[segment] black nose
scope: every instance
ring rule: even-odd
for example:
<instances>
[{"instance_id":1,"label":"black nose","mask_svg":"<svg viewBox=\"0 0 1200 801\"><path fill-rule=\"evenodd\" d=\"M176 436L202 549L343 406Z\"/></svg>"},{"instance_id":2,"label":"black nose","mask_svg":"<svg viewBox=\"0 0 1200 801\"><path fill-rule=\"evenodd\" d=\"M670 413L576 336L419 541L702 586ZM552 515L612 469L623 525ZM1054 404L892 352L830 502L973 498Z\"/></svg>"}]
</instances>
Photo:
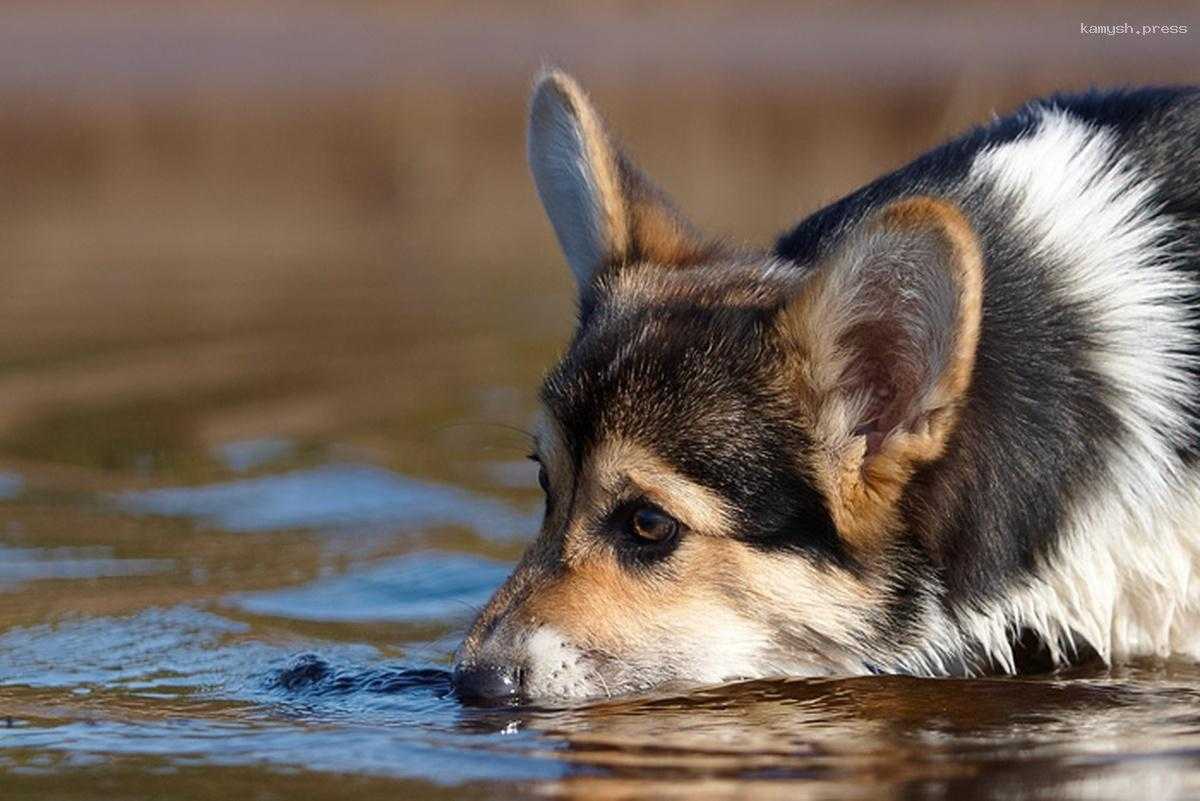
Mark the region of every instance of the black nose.
<instances>
[{"instance_id":1,"label":"black nose","mask_svg":"<svg viewBox=\"0 0 1200 801\"><path fill-rule=\"evenodd\" d=\"M515 699L520 691L520 672L518 668L491 664L471 664L456 668L453 675L453 684L456 693L461 700L492 702L501 702Z\"/></svg>"}]
</instances>

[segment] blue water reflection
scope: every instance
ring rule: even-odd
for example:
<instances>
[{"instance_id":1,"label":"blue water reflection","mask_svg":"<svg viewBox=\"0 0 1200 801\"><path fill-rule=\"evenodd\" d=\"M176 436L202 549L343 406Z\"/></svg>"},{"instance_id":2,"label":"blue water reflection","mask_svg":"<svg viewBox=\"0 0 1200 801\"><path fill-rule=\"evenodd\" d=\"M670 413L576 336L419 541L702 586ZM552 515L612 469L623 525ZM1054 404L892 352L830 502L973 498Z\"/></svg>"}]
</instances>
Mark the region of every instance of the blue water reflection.
<instances>
[{"instance_id":1,"label":"blue water reflection","mask_svg":"<svg viewBox=\"0 0 1200 801\"><path fill-rule=\"evenodd\" d=\"M338 529L376 525L411 527L456 525L469 528L486 537L511 538L529 533L532 525L531 516L518 513L504 503L459 488L405 477L379 467L350 464L322 466L317 468L198 487L185 487L126 492L117 496L118 505L130 512L197 519L222 529L237 532L256 532L290 529Z\"/></svg>"},{"instance_id":2,"label":"blue water reflection","mask_svg":"<svg viewBox=\"0 0 1200 801\"><path fill-rule=\"evenodd\" d=\"M170 559L130 559L114 558L113 549L103 546L82 547L28 548L12 547L0 544L0 591L28 581L56 579L78 579L146 575L167 572L175 568L175 561Z\"/></svg>"},{"instance_id":3,"label":"blue water reflection","mask_svg":"<svg viewBox=\"0 0 1200 801\"><path fill-rule=\"evenodd\" d=\"M512 567L507 564L464 554L428 551L408 555L353 569L345 574L321 579L300 587L235 595L227 603L248 612L294 619L325 621L433 621L465 617L486 601Z\"/></svg>"}]
</instances>

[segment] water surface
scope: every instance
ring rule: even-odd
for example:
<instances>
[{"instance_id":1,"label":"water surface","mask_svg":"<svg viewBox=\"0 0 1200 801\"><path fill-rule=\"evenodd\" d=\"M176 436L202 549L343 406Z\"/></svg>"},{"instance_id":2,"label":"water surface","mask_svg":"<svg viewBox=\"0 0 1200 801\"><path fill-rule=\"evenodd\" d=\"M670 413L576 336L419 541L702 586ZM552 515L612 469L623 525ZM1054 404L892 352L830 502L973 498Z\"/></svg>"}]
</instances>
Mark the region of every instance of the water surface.
<instances>
[{"instance_id":1,"label":"water surface","mask_svg":"<svg viewBox=\"0 0 1200 801\"><path fill-rule=\"evenodd\" d=\"M933 680L897 677L752 682L558 708L463 708L449 690L448 659L471 616L506 575L537 515L528 468L506 456L459 486L401 475L393 469L315 457L296 444L258 468L199 459L213 479L188 485L116 489L84 466L63 473L43 467L9 479L0 544L0 765L7 798L78 797L204 797L212 791L341 797L350 786L366 798L656 797L1007 798L1191 797L1200 790L1200 669L1187 665L1150 663L1021 679Z\"/></svg>"}]
</instances>

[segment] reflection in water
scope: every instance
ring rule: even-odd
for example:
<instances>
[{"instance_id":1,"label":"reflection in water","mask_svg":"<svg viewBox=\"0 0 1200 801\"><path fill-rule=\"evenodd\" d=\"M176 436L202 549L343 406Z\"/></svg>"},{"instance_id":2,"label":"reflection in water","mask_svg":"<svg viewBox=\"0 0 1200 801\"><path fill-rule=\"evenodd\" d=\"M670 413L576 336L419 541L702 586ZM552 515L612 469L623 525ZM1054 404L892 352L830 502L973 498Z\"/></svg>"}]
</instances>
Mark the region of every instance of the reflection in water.
<instances>
[{"instance_id":1,"label":"reflection in water","mask_svg":"<svg viewBox=\"0 0 1200 801\"><path fill-rule=\"evenodd\" d=\"M20 494L23 488L24 483L22 477L15 473L0 472L0 500L12 498Z\"/></svg>"},{"instance_id":2,"label":"reflection in water","mask_svg":"<svg viewBox=\"0 0 1200 801\"><path fill-rule=\"evenodd\" d=\"M215 454L225 466L236 472L244 472L269 465L292 455L296 452L296 444L289 440L281 438L262 438L224 443L212 449Z\"/></svg>"},{"instance_id":3,"label":"reflection in water","mask_svg":"<svg viewBox=\"0 0 1200 801\"><path fill-rule=\"evenodd\" d=\"M347 694L360 692L377 693L394 693L418 691L432 692L438 697L447 697L450 692L450 673L446 670L433 668L419 669L378 668L367 670L353 670L337 669L316 654L304 654L295 658L285 667L272 674L266 684L288 696L297 695L317 696L328 694Z\"/></svg>"},{"instance_id":4,"label":"reflection in water","mask_svg":"<svg viewBox=\"0 0 1200 801\"><path fill-rule=\"evenodd\" d=\"M100 619L11 631L0 637L0 705L15 719L2 751L8 763L28 751L68 753L79 757L192 754L214 764L267 764L441 781L493 780L548 781L539 792L582 798L622 797L638 788L677 797L720 797L745 784L767 794L813 797L843 794L848 786L864 797L889 797L907 786L920 794L953 787L955 798L990 797L998 783L1015 793L1040 789L1060 797L1127 789L1157 769L1157 798L1185 797L1200 778L1200 670L1168 665L1038 680L931 680L900 677L752 682L681 694L613 701L575 708L464 709L450 696L447 670L428 663L396 664L371 647L323 645L319 654L289 655L289 643L262 642L248 625L183 606L117 619Z\"/></svg>"},{"instance_id":5,"label":"reflection in water","mask_svg":"<svg viewBox=\"0 0 1200 801\"><path fill-rule=\"evenodd\" d=\"M339 576L325 578L301 587L234 596L227 602L250 613L302 620L335 621L430 621L470 615L485 602L511 569L511 565L459 554L422 552L374 564Z\"/></svg>"},{"instance_id":6,"label":"reflection in water","mask_svg":"<svg viewBox=\"0 0 1200 801\"><path fill-rule=\"evenodd\" d=\"M1090 797L1128 790L1154 775L1157 798L1187 797L1200 779L1200 669L1171 664L1025 680L931 680L901 677L750 682L684 693L616 700L573 708L462 708L450 693L444 659L449 642L430 655L411 648L398 661L376 645L335 643L256 627L218 614L181 606L116 618L93 618L11 630L0 636L0 712L13 718L0 747L0 766L20 764L31 754L58 754L86 764L98 758L168 759L168 764L261 765L432 782L516 781L509 789L576 798L618 798L647 793L671 797L725 797L752 790L770 797L847 797L890 798L899 792L965 798L1048 793L1048 797ZM466 576L480 564L417 554L366 572L390 587L401 610L408 603L418 610L431 584L404 580L421 563ZM308 602L275 598L280 617L303 615ZM319 597L320 582L298 591L300 599ZM500 578L492 564L480 574Z\"/></svg>"},{"instance_id":7,"label":"reflection in water","mask_svg":"<svg viewBox=\"0 0 1200 801\"><path fill-rule=\"evenodd\" d=\"M104 547L43 549L37 548L13 548L0 544L0 590L22 582L49 579L75 579L143 575L168 571L174 567L173 560L151 559L118 559L112 557L112 549Z\"/></svg>"},{"instance_id":8,"label":"reflection in water","mask_svg":"<svg viewBox=\"0 0 1200 801\"><path fill-rule=\"evenodd\" d=\"M529 518L516 514L506 505L454 488L406 478L368 465L331 465L308 470L207 486L150 490L124 493L117 498L122 507L139 513L195 518L228 531L251 532L300 528L348 528L376 524L410 527L437 525L462 525L484 534L507 538L530 531Z\"/></svg>"},{"instance_id":9,"label":"reflection in water","mask_svg":"<svg viewBox=\"0 0 1200 801\"><path fill-rule=\"evenodd\" d=\"M358 462L321 464L301 461L296 450L257 443L222 453L220 466L203 465L213 449L203 437L176 436L158 472L110 473L81 458L70 471L24 461L6 482L0 600L0 772L13 767L29 798L70 796L84 776L145 789L156 775L177 777L158 797L193 789L197 798L226 781L285 794L298 771L306 777L299 795L344 797L351 776L367 798L511 797L626 798L1188 798L1200 793L1200 668L1169 664L1014 681L921 680L901 677L749 683L571 708L463 708L448 692L447 662L465 623L503 577L537 523L522 512L535 498L528 464L489 426L456 426L457 420L494 409L466 410L436 393L390 422L400 432L380 463L412 466L403 473ZM172 405L172 430L235 428L223 406L204 398ZM372 441L350 431L346 436L369 452ZM317 453L339 453L332 438ZM529 399L512 420L533 412Z\"/></svg>"},{"instance_id":10,"label":"reflection in water","mask_svg":"<svg viewBox=\"0 0 1200 801\"><path fill-rule=\"evenodd\" d=\"M675 797L724 797L751 789L770 797L892 797L908 786L920 797L941 791L954 798L1020 796L1039 790L1053 797L1088 797L1133 789L1149 775L1159 777L1152 783L1166 798L1183 797L1200 787L1200 715L1194 669L1186 668L1175 685L1158 669L1125 678L1097 677L1044 681L931 680L902 677L754 682L673 697L608 703L583 710L497 717L494 726L530 728L567 744L559 757L579 767L604 770L570 775L556 789L573 798L622 798L632 792Z\"/></svg>"}]
</instances>

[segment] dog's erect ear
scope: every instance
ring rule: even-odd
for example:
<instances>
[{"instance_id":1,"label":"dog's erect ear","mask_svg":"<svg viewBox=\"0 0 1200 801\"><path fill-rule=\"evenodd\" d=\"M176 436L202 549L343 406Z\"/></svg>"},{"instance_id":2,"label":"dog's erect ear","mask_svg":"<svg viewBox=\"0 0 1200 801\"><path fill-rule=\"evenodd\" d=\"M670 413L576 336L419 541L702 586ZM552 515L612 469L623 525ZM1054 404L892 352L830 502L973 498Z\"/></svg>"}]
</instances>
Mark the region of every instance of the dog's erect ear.
<instances>
[{"instance_id":1,"label":"dog's erect ear","mask_svg":"<svg viewBox=\"0 0 1200 801\"><path fill-rule=\"evenodd\" d=\"M816 267L780 316L790 364L787 374L799 396L801 413L815 440L812 464L842 536L853 545L866 548L886 536L896 523L896 505L915 468L941 456L956 424L971 380L981 319L983 264L977 236L963 214L948 202L923 196L894 202L865 220L838 250Z\"/></svg>"},{"instance_id":2,"label":"dog's erect ear","mask_svg":"<svg viewBox=\"0 0 1200 801\"><path fill-rule=\"evenodd\" d=\"M537 190L582 293L603 270L629 262L644 261L670 266L683 266L701 261L708 251L689 223L676 212L667 197L645 177L617 147L585 94L571 77L559 71L547 71L538 78L532 99L528 135L528 155Z\"/></svg>"}]
</instances>

